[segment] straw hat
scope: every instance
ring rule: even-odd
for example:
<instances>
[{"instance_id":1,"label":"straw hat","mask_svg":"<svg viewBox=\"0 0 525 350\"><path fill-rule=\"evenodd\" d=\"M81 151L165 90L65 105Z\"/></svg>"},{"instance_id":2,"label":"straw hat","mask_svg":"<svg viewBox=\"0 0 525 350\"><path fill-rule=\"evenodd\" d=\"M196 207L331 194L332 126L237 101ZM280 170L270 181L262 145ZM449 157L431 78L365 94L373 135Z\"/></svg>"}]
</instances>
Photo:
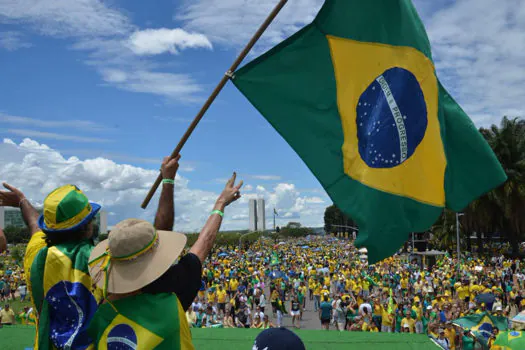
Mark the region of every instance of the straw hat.
<instances>
[{"instance_id":1,"label":"straw hat","mask_svg":"<svg viewBox=\"0 0 525 350\"><path fill-rule=\"evenodd\" d=\"M99 243L93 250L90 256L89 266L90 274L97 285L103 289L105 294L110 293L122 294L138 290L146 286L164 274L181 254L187 239L185 235L169 231L157 231L152 224L146 221L137 219L127 219L116 225L109 234L109 238Z\"/></svg>"}]
</instances>

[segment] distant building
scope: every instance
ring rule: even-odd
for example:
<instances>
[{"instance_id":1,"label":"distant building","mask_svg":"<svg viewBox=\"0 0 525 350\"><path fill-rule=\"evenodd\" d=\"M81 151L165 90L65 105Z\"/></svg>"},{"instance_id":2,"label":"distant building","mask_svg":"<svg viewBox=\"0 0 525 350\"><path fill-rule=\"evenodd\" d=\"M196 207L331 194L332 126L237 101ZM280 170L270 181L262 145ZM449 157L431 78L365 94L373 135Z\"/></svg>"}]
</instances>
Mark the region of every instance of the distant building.
<instances>
[{"instance_id":1,"label":"distant building","mask_svg":"<svg viewBox=\"0 0 525 350\"><path fill-rule=\"evenodd\" d=\"M25 224L20 210L15 208L10 208L0 207L0 228L4 229L7 227L25 228ZM99 233L108 233L107 222L107 212L101 210L95 218L95 224L99 226ZM43 211L41 208L37 210L41 215Z\"/></svg>"},{"instance_id":2,"label":"distant building","mask_svg":"<svg viewBox=\"0 0 525 350\"><path fill-rule=\"evenodd\" d=\"M264 232L266 230L265 219L265 200L261 198L257 200L257 225L256 230L260 232Z\"/></svg>"},{"instance_id":3,"label":"distant building","mask_svg":"<svg viewBox=\"0 0 525 350\"><path fill-rule=\"evenodd\" d=\"M249 202L249 231L257 231L257 204L256 199L250 199Z\"/></svg>"}]
</instances>

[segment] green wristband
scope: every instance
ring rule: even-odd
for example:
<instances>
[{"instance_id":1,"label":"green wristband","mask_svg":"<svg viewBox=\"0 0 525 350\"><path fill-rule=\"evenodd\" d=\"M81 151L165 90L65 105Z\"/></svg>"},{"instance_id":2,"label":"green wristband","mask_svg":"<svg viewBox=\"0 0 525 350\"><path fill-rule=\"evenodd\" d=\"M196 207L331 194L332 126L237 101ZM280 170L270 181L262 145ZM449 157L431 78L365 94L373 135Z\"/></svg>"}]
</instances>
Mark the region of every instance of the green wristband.
<instances>
[{"instance_id":1,"label":"green wristband","mask_svg":"<svg viewBox=\"0 0 525 350\"><path fill-rule=\"evenodd\" d=\"M221 216L222 218L224 215L224 213L222 211L218 210L213 210L210 214L210 216L214 214L217 214Z\"/></svg>"},{"instance_id":2,"label":"green wristband","mask_svg":"<svg viewBox=\"0 0 525 350\"><path fill-rule=\"evenodd\" d=\"M169 184L174 185L175 183L176 182L172 179L163 179L162 182L164 184Z\"/></svg>"}]
</instances>

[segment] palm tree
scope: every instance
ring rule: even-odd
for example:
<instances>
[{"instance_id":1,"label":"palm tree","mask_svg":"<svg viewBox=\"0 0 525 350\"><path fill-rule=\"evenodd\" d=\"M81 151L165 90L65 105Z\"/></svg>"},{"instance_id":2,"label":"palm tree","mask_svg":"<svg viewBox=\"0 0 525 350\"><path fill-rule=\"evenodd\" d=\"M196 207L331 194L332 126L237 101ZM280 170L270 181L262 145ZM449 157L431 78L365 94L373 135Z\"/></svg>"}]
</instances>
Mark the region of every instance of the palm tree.
<instances>
[{"instance_id":1,"label":"palm tree","mask_svg":"<svg viewBox=\"0 0 525 350\"><path fill-rule=\"evenodd\" d=\"M467 210L467 217L472 216L476 232L493 232L498 229L506 236L511 245L513 254L517 254L519 250L519 243L525 232L525 120L517 118L511 119L503 117L500 126L493 125L487 129L481 128L480 131L492 148L506 172L508 179L504 184L472 203Z\"/></svg>"}]
</instances>

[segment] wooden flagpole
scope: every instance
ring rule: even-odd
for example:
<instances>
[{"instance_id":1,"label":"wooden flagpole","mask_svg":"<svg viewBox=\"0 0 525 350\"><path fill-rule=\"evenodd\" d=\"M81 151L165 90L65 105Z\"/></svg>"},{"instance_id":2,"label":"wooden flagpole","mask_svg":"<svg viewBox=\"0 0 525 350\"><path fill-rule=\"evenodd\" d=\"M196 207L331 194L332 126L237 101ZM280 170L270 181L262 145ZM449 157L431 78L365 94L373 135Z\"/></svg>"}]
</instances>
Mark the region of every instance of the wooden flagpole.
<instances>
[{"instance_id":1,"label":"wooden flagpole","mask_svg":"<svg viewBox=\"0 0 525 350\"><path fill-rule=\"evenodd\" d=\"M173 158L177 156L206 112L214 101L229 79L231 79L233 74L252 48L285 5L288 0L280 0L279 2L260 27L223 77L198 113L172 153L170 157ZM162 176L160 173L143 202L141 206L145 210L151 200L162 181Z\"/></svg>"}]
</instances>

